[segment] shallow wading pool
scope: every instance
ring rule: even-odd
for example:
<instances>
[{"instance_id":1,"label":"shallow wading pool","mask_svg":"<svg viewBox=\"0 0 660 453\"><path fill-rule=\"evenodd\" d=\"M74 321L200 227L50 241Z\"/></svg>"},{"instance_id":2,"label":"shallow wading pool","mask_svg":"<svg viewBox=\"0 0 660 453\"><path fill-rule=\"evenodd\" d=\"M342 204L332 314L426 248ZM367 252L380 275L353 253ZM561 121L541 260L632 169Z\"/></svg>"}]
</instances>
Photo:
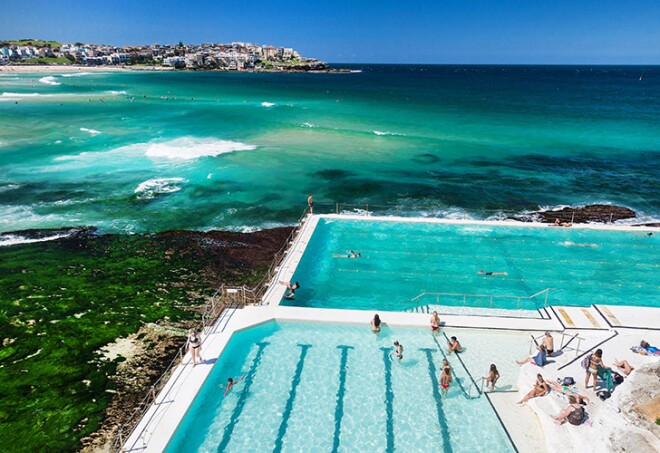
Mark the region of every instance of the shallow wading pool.
<instances>
[{"instance_id":1,"label":"shallow wading pool","mask_svg":"<svg viewBox=\"0 0 660 453\"><path fill-rule=\"evenodd\" d=\"M446 341L443 333L434 336L425 328L384 328L379 335L373 334L368 326L340 324L284 322L272 321L234 334L169 443L167 452L210 451L376 451L512 452L511 443L486 398L478 395L473 382L486 373L491 362L497 362L501 373L500 390L512 389L519 368L510 358L512 354L523 357L527 353L528 336L520 333L452 330L447 335L457 335L465 347L461 362L454 356L448 356L456 377L447 397L440 397L438 383L441 362ZM405 347L402 361L392 357L392 343L396 338ZM224 388L228 377L242 378L225 397Z\"/></svg>"}]
</instances>

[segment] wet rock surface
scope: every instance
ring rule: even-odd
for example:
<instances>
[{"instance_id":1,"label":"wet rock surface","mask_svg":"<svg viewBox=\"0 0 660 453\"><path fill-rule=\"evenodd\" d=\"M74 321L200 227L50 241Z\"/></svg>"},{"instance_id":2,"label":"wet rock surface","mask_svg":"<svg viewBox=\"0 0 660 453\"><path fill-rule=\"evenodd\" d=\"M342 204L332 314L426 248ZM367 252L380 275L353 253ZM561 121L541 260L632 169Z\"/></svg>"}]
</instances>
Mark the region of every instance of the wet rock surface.
<instances>
[{"instance_id":1,"label":"wet rock surface","mask_svg":"<svg viewBox=\"0 0 660 453\"><path fill-rule=\"evenodd\" d=\"M558 218L561 223L612 223L619 220L629 219L637 217L635 211L625 207L599 204L595 204L582 207L566 207L558 210L544 211L538 211L522 216L512 216L508 219L528 222L537 221L535 222L554 223Z\"/></svg>"}]
</instances>

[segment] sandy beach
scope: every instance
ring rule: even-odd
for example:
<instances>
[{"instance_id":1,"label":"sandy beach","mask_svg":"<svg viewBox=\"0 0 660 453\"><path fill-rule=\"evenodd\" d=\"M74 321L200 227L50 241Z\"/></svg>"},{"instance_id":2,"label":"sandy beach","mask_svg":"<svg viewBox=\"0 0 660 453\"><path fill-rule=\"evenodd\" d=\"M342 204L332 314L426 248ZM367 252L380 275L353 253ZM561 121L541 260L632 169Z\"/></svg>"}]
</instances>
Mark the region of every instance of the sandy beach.
<instances>
[{"instance_id":1,"label":"sandy beach","mask_svg":"<svg viewBox=\"0 0 660 453\"><path fill-rule=\"evenodd\" d=\"M175 69L171 67L153 66L115 66L111 65L101 66L57 65L6 65L0 67L0 73L41 73L84 72L116 72L139 71L171 71Z\"/></svg>"}]
</instances>

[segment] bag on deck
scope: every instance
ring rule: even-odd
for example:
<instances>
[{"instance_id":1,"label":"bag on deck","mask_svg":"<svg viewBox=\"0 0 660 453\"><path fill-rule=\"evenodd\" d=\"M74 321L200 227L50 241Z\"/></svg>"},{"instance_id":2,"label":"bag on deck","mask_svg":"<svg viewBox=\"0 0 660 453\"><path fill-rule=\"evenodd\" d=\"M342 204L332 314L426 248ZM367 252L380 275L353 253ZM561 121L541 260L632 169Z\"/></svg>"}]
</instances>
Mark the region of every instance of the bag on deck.
<instances>
[{"instance_id":1,"label":"bag on deck","mask_svg":"<svg viewBox=\"0 0 660 453\"><path fill-rule=\"evenodd\" d=\"M562 381L562 385L565 386L571 386L575 384L575 382L573 378L571 377L564 377Z\"/></svg>"}]
</instances>

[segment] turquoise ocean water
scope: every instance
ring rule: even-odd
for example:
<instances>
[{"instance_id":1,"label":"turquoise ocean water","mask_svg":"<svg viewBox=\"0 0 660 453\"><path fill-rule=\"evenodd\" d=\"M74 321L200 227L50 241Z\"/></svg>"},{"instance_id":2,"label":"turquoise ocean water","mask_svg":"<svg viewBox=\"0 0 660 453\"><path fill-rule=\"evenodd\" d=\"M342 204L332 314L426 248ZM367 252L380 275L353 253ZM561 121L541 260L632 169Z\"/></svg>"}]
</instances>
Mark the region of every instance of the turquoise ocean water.
<instances>
[{"instance_id":1,"label":"turquoise ocean water","mask_svg":"<svg viewBox=\"0 0 660 453\"><path fill-rule=\"evenodd\" d=\"M640 212L646 220L660 218L660 70L656 67L380 66L351 66L357 72L342 74L147 73L0 74L0 231L80 225L96 225L104 232L150 232L177 228L246 230L292 223L300 216L309 192L317 201L400 205L418 214L444 216L457 214L483 219L501 210L524 211L543 207L601 202L626 205Z\"/></svg>"}]
</instances>

